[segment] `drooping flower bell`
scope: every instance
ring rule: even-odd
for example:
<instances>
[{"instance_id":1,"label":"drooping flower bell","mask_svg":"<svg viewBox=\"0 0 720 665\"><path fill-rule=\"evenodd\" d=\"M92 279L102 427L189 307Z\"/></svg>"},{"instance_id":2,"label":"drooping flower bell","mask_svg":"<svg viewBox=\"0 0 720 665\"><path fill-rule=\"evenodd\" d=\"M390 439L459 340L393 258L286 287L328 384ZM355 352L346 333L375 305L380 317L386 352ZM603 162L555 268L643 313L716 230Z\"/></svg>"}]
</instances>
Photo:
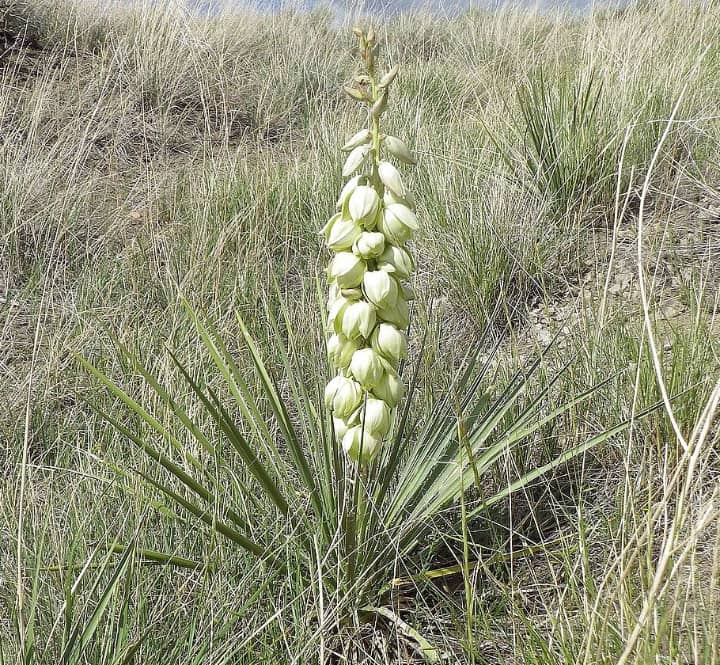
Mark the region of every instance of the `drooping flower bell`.
<instances>
[{"instance_id":1,"label":"drooping flower bell","mask_svg":"<svg viewBox=\"0 0 720 665\"><path fill-rule=\"evenodd\" d=\"M332 416L335 438L354 462L364 466L374 458L391 429L393 411L403 396L404 387L397 370L400 361L407 357L409 316L408 300L414 297L414 290L407 282L416 267L406 244L418 228L413 197L393 159L403 164L415 164L416 160L405 143L398 138L381 132L380 121L388 106L391 85L398 72L397 66L378 78L375 66L377 46L372 29L366 33L356 28L355 34L359 37L363 68L345 90L352 99L364 105L368 113L368 127L353 134L341 148L347 155L342 172L348 178L337 201L337 210L321 232L334 256L327 270L329 287L327 356L337 373L325 390L325 403Z\"/></svg>"}]
</instances>

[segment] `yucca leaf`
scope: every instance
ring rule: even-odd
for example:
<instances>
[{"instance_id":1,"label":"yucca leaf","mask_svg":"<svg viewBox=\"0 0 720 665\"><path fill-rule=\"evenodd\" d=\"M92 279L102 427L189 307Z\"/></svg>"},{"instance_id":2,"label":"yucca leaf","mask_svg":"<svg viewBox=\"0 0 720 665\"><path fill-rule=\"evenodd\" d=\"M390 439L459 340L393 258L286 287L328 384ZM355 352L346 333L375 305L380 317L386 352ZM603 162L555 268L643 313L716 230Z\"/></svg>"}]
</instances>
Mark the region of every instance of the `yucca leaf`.
<instances>
[{"instance_id":1,"label":"yucca leaf","mask_svg":"<svg viewBox=\"0 0 720 665\"><path fill-rule=\"evenodd\" d=\"M616 377L612 376L549 412L544 416L539 418L535 407L539 401L534 399L532 410L528 410L504 433L500 437L497 442L483 452L481 456L474 461L479 467L485 469L492 465L503 450L512 448L515 443L529 436L595 394L596 392ZM543 390L542 395L547 392ZM524 424L531 421L529 425Z\"/></svg>"},{"instance_id":2,"label":"yucca leaf","mask_svg":"<svg viewBox=\"0 0 720 665\"><path fill-rule=\"evenodd\" d=\"M303 434L306 439L310 440L321 424L324 416L319 415L315 406L309 395L307 388L307 382L303 380L304 374L296 360L298 353L296 340L287 306L281 295L280 287L275 279L275 291L278 295L278 303L285 329L288 345L287 350L280 345L278 356L281 362L292 393L294 402L297 407L297 412L300 422L303 427ZM278 322L266 302L265 310L271 330L274 339L281 339L281 332Z\"/></svg>"},{"instance_id":3,"label":"yucca leaf","mask_svg":"<svg viewBox=\"0 0 720 665\"><path fill-rule=\"evenodd\" d=\"M392 439L388 456L383 459L380 467L378 487L374 500L376 505L382 505L391 482L397 470L399 464L411 439L405 434L413 396L416 389L429 329L426 327L420 344L409 385L395 433Z\"/></svg>"},{"instance_id":4,"label":"yucca leaf","mask_svg":"<svg viewBox=\"0 0 720 665\"><path fill-rule=\"evenodd\" d=\"M318 495L311 494L311 499L325 537L329 539L337 523L337 480L333 475L335 454L329 445L329 439L326 435L324 416L320 416L308 392L305 372L296 359L298 355L295 336L287 307L280 293L280 286L275 281L275 287L288 341L288 350L279 345L275 349L282 364L293 399L294 409L303 431L304 440L313 444L309 446L309 453L314 459L314 467L321 475L322 481L318 484L313 476L313 485L318 489ZM274 339L281 339L281 333L277 320L266 303L265 309ZM303 452L303 458L295 462L301 464L309 458ZM307 473L312 474L308 465ZM296 456L291 452L295 461ZM298 469L302 476L302 469Z\"/></svg>"},{"instance_id":5,"label":"yucca leaf","mask_svg":"<svg viewBox=\"0 0 720 665\"><path fill-rule=\"evenodd\" d=\"M484 501L480 505L470 512L469 517L473 517L482 511L495 504L519 489L553 469L588 451L625 430L638 420L661 407L663 403L658 403L629 419L590 438L583 443L569 449L551 461L524 474L519 478L488 499Z\"/></svg>"},{"instance_id":6,"label":"yucca leaf","mask_svg":"<svg viewBox=\"0 0 720 665\"><path fill-rule=\"evenodd\" d=\"M500 456L511 449L519 442L536 432L546 424L552 421L590 397L615 377L609 378L570 400L543 417L539 417L537 408L542 398L546 395L548 387L554 384L563 370L552 381L548 382L521 415L517 422L506 432L500 435L494 443L485 449L479 457L474 458L462 472L462 487L452 485L453 476L459 476L458 471L449 469L440 475L436 484L438 489L437 493L429 492L430 498L435 494L437 498L430 505L426 505L423 509L428 514L435 512L456 499L460 493L466 491L476 476L484 473L493 466ZM470 449L476 454L479 446L472 433L470 437ZM533 420L531 425L522 425L529 420ZM422 510L418 510L417 516L422 516Z\"/></svg>"},{"instance_id":7,"label":"yucca leaf","mask_svg":"<svg viewBox=\"0 0 720 665\"><path fill-rule=\"evenodd\" d=\"M208 565L173 554L135 547L134 550L136 554L142 558L142 562L153 564L169 564L178 567L191 569L195 570L200 569L211 569ZM113 543L110 548L114 553L123 554L131 547L117 543Z\"/></svg>"},{"instance_id":8,"label":"yucca leaf","mask_svg":"<svg viewBox=\"0 0 720 665\"><path fill-rule=\"evenodd\" d=\"M400 490L396 494L397 500L389 507L385 526L391 526L394 520L410 515L417 519L422 519L425 513L442 509L453 491L455 497L464 489L466 465L461 484L456 461L460 443L457 434L455 411L447 407L444 418L435 418L420 438L423 445L416 447L415 456L405 464L405 474L399 481ZM543 351L524 368L516 372L496 399L489 407L479 400L466 416L466 425L470 430L468 435L473 456L477 455L481 447L513 406L532 375L555 343L557 335ZM480 384L474 380L468 392L462 384L458 386L458 392L464 391L460 406L461 412L466 412ZM470 376L466 371L462 377L463 382L469 380ZM533 409L539 401L539 396L529 408ZM542 396L550 389L547 385L540 395ZM472 473L484 472L476 467ZM486 365L491 361L488 357Z\"/></svg>"},{"instance_id":9,"label":"yucca leaf","mask_svg":"<svg viewBox=\"0 0 720 665\"><path fill-rule=\"evenodd\" d=\"M222 341L219 335L212 326L203 323L187 301L183 299L183 304L195 327L205 347L224 380L242 414L245 423L252 427L257 437L257 441L267 448L267 458L277 474L281 475L282 471L278 466L282 459L266 421L248 386L234 360Z\"/></svg>"},{"instance_id":10,"label":"yucca leaf","mask_svg":"<svg viewBox=\"0 0 720 665\"><path fill-rule=\"evenodd\" d=\"M60 657L61 663L68 663L77 662L82 653L94 636L101 620L107 610L119 579L129 564L133 550L132 541L118 563L112 576L106 585L94 610L85 626L76 625L72 631ZM109 565L113 553L109 550L88 595L92 596L100 584L102 574Z\"/></svg>"},{"instance_id":11,"label":"yucca leaf","mask_svg":"<svg viewBox=\"0 0 720 665\"><path fill-rule=\"evenodd\" d=\"M293 461L301 479L310 493L310 497L318 514L322 515L322 509L319 502L315 480L299 440L294 430L284 403L278 394L276 387L267 370L255 344L247 328L238 313L237 321L263 387L264 394L268 398L272 410L283 434Z\"/></svg>"},{"instance_id":12,"label":"yucca leaf","mask_svg":"<svg viewBox=\"0 0 720 665\"><path fill-rule=\"evenodd\" d=\"M229 540L233 542L255 555L261 557L265 555L265 549L261 546L237 531L222 521L216 516L190 502L182 496L156 480L149 475L141 471L136 472L150 484L213 529L224 536Z\"/></svg>"},{"instance_id":13,"label":"yucca leaf","mask_svg":"<svg viewBox=\"0 0 720 665\"><path fill-rule=\"evenodd\" d=\"M457 436L455 415L450 411L441 422L434 421L432 431L426 430L420 438L423 445L416 448L415 453L407 462L400 478L394 500L389 505L385 522L386 526L390 526L397 520L405 519L409 514L418 517L425 512L424 506L428 506L431 502L436 503L438 490L447 482L456 487L458 481L453 474L457 474L456 459L459 442ZM473 445L478 446L486 439L509 410L525 384L522 374L518 372L513 378L497 400L488 410L484 419L474 431ZM539 365L540 357L531 366L530 374ZM449 482L444 480L448 468L451 468ZM442 475L443 481L437 481Z\"/></svg>"},{"instance_id":14,"label":"yucca leaf","mask_svg":"<svg viewBox=\"0 0 720 665\"><path fill-rule=\"evenodd\" d=\"M168 393L153 374L147 370L137 357L130 352L124 344L113 338L117 347L121 352L132 364L135 370L139 372L145 380L148 385L153 389L163 402L167 404L183 425L209 454L214 456L216 452L214 447L210 442L196 423L189 417L187 413ZM174 361L175 356L169 351L170 354Z\"/></svg>"},{"instance_id":15,"label":"yucca leaf","mask_svg":"<svg viewBox=\"0 0 720 665\"><path fill-rule=\"evenodd\" d=\"M379 615L387 619L403 634L415 641L424 660L429 663L437 663L441 662L440 652L424 637L414 628L402 619L394 612L390 608L384 607L379 607L367 606L362 608L362 611Z\"/></svg>"},{"instance_id":16,"label":"yucca leaf","mask_svg":"<svg viewBox=\"0 0 720 665\"><path fill-rule=\"evenodd\" d=\"M136 445L152 459L162 466L191 491L208 503L218 503L218 497L213 494L204 486L170 458L156 449L144 439L127 428L118 421L95 404L90 403L91 408L116 429L121 434ZM235 511L228 509L226 513L229 519L242 529L248 529L248 522L240 517Z\"/></svg>"},{"instance_id":17,"label":"yucca leaf","mask_svg":"<svg viewBox=\"0 0 720 665\"><path fill-rule=\"evenodd\" d=\"M131 412L139 417L173 446L186 460L190 464L200 471L204 466L192 455L186 451L170 431L152 415L111 380L103 373L82 357L77 356L78 361L114 395L118 398L129 408Z\"/></svg>"},{"instance_id":18,"label":"yucca leaf","mask_svg":"<svg viewBox=\"0 0 720 665\"><path fill-rule=\"evenodd\" d=\"M256 478L267 495L284 515L288 513L288 504L277 485L270 476L261 460L257 456L254 450L234 424L230 416L221 404L214 392L210 391L211 398L208 398L177 357L171 351L171 356L175 364L194 393L201 401L206 410L218 428L225 436L242 459L249 472Z\"/></svg>"}]
</instances>

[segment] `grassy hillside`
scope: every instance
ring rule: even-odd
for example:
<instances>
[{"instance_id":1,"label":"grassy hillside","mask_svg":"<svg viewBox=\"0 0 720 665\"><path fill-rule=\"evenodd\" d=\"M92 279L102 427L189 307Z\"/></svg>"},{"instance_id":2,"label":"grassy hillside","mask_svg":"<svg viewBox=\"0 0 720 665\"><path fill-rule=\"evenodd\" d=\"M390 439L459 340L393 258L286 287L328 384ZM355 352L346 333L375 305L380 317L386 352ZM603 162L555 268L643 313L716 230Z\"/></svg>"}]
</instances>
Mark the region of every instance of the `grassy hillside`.
<instances>
[{"instance_id":1,"label":"grassy hillside","mask_svg":"<svg viewBox=\"0 0 720 665\"><path fill-rule=\"evenodd\" d=\"M280 571L260 564L166 501L142 476L155 473L146 458L92 409L93 405L134 429L148 429L84 369L77 358L90 360L165 423L174 415L116 346L125 344L204 427L206 422L169 353L178 354L188 371L229 399L221 377L209 361L181 299L185 299L216 327L254 391L259 394L235 315L241 313L283 395L291 394L281 349L292 343L292 356L309 391L327 378L319 290L329 256L318 237L342 186L342 144L365 120L341 89L355 71L357 56L350 18L340 26L328 12L194 16L173 3L111 8L52 0L7 0L0 13L0 478L0 663L420 663L416 638L386 618L340 624L342 599L325 590L321 557L310 565L302 561L267 505L240 499L248 475L240 466L224 469L227 495L262 535L278 533L276 548L288 565ZM457 530L460 503L439 518L412 561L397 557L396 576L415 576L378 599L438 648L447 663L720 663L720 554L717 409L720 338L720 5L666 0L584 17L534 14L524 10L468 13L451 19L422 15L373 18L386 63L400 65L387 128L410 143L420 163L403 173L416 198L421 228L414 245L418 265L410 356L422 360L408 418L418 430L448 395L468 350L478 343L491 368L481 383L489 398L523 365L552 345L507 419L518 417L563 365L569 365L541 402L544 414L603 381L601 388L503 456L466 496L468 506L589 437L630 419L627 430L543 476ZM186 567L121 554L127 544L191 560ZM212 467L194 440L177 432L182 447ZM429 579L418 572L458 565L457 572ZM288 322L272 329L285 304Z\"/></svg>"}]
</instances>

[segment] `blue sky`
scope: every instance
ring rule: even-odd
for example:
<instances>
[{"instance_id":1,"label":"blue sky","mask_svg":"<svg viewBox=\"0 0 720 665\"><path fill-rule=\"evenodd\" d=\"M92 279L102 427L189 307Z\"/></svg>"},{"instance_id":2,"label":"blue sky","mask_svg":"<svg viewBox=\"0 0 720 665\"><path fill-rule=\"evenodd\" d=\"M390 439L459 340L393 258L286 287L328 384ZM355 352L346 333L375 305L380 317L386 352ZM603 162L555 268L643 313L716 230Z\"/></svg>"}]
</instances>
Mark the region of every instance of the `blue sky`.
<instances>
[{"instance_id":1,"label":"blue sky","mask_svg":"<svg viewBox=\"0 0 720 665\"><path fill-rule=\"evenodd\" d=\"M272 11L276 10L283 6L288 6L296 8L310 8L320 6L330 6L340 14L346 10L360 5L369 11L385 10L400 11L420 7L432 9L441 13L452 13L472 6L488 8L497 7L503 4L505 0L361 0L361 2L350 2L343 0L232 0L239 6L247 6L257 9ZM577 11L586 11L591 5L600 6L627 4L627 0L513 0L513 4L546 9L561 6ZM226 4L229 0L196 0L195 4L209 8L216 4Z\"/></svg>"}]
</instances>

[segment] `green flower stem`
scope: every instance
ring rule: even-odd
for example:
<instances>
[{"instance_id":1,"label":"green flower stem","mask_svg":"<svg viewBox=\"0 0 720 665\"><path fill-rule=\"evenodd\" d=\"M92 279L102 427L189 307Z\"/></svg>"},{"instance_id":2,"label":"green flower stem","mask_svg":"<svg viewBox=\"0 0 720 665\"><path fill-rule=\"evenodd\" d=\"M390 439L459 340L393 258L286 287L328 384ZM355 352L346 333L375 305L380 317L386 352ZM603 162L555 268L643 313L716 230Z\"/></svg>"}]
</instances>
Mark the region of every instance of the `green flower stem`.
<instances>
[{"instance_id":1,"label":"green flower stem","mask_svg":"<svg viewBox=\"0 0 720 665\"><path fill-rule=\"evenodd\" d=\"M379 175L380 151L380 121L379 117L372 116L372 125L371 129L372 135L372 153L371 180L374 187L378 190L382 185ZM373 104L377 101L377 88L374 76L370 75L371 80L371 84Z\"/></svg>"}]
</instances>

